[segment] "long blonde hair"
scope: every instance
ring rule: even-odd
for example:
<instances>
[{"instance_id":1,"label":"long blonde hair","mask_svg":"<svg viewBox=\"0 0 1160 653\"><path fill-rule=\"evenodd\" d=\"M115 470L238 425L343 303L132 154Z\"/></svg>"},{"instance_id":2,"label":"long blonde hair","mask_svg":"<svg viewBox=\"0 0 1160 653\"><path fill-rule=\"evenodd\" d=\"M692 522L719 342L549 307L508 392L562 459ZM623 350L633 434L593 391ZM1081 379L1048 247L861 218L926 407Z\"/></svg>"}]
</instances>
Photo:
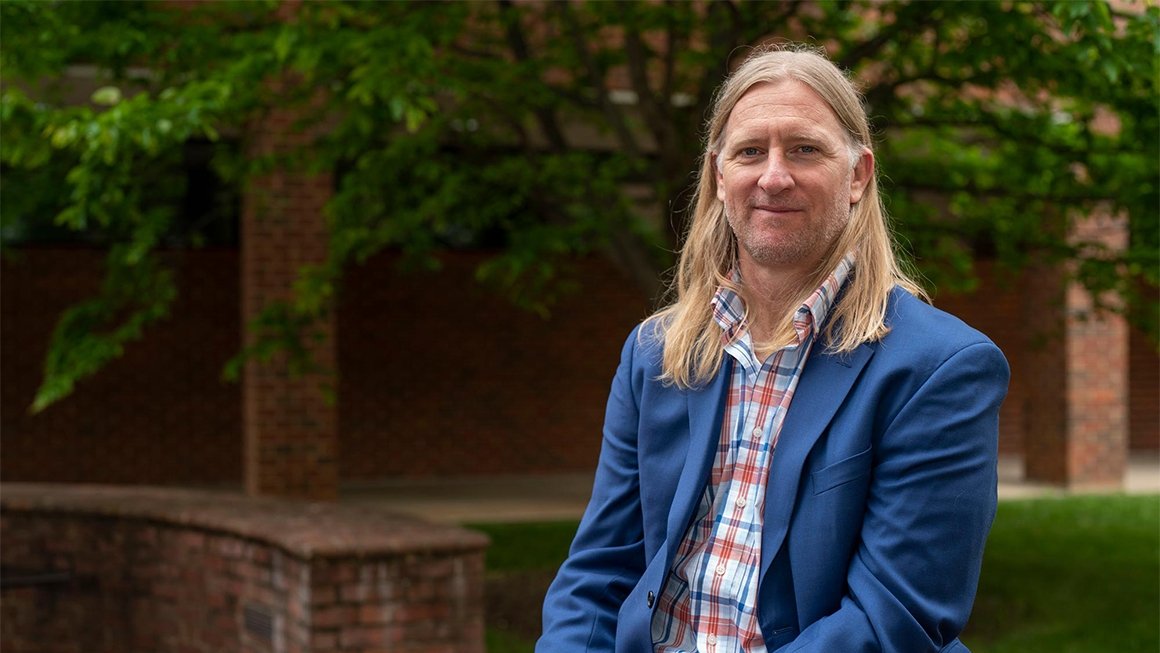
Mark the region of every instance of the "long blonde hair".
<instances>
[{"instance_id":1,"label":"long blonde hair","mask_svg":"<svg viewBox=\"0 0 1160 653\"><path fill-rule=\"evenodd\" d=\"M707 137L692 205L694 209L670 291L676 300L647 319L641 337L657 336L664 342L661 380L688 388L707 381L717 373L723 358L722 331L712 317L711 301L720 286L739 289L730 276L737 263L737 242L717 193L713 157L721 151L725 123L738 101L756 84L791 79L805 84L825 100L837 116L855 150L873 149L868 120L858 91L842 71L817 50L801 46L775 46L756 50L728 77L718 91L707 126ZM850 352L865 342L879 340L888 332L885 317L889 294L896 285L926 300L925 292L899 265L878 190L876 174L871 177L860 201L852 207L850 220L802 291L802 300L830 274L849 250L855 252L855 269L838 304L832 308L824 335L831 352ZM795 304L784 318L779 334L790 327Z\"/></svg>"}]
</instances>

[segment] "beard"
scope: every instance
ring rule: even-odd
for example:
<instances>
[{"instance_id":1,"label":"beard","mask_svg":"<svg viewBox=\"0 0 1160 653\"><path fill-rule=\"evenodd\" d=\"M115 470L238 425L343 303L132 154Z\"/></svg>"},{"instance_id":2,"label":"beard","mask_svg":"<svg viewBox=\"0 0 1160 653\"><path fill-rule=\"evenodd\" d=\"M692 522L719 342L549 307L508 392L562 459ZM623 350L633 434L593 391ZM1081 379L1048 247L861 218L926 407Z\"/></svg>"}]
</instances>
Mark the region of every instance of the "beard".
<instances>
[{"instance_id":1,"label":"beard","mask_svg":"<svg viewBox=\"0 0 1160 653\"><path fill-rule=\"evenodd\" d=\"M848 224L851 212L850 206L836 202L824 208L822 215L791 227L765 224L770 218L754 217L752 207L748 206L739 211L731 210L727 212L727 218L739 245L755 263L765 266L783 266L818 265Z\"/></svg>"}]
</instances>

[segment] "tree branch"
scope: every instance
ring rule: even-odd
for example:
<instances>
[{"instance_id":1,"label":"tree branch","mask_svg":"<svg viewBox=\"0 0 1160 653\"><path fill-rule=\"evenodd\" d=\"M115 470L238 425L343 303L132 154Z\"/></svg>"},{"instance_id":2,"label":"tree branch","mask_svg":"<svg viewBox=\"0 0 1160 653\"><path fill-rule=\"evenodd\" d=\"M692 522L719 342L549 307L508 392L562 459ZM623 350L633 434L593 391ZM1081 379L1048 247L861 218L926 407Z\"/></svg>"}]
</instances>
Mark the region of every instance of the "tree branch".
<instances>
[{"instance_id":1,"label":"tree branch","mask_svg":"<svg viewBox=\"0 0 1160 653\"><path fill-rule=\"evenodd\" d=\"M520 27L519 16L510 0L498 0L500 11L509 45L518 62L525 63L531 58L529 48ZM553 150L560 152L568 150L568 143L553 111L549 108L537 106L531 110Z\"/></svg>"},{"instance_id":2,"label":"tree branch","mask_svg":"<svg viewBox=\"0 0 1160 653\"><path fill-rule=\"evenodd\" d=\"M667 115L667 102L662 103L665 98L658 98L651 87L647 69L647 56L641 36L635 26L625 26L625 48L631 81L638 98L638 104L657 142L658 149L665 150L674 139L672 127Z\"/></svg>"},{"instance_id":3,"label":"tree branch","mask_svg":"<svg viewBox=\"0 0 1160 653\"><path fill-rule=\"evenodd\" d=\"M1088 202L1115 201L1115 196L1083 194L1062 194L1053 192L1044 194L1001 188L982 188L976 184L970 183L957 186L950 186L931 183L903 182L898 185L907 190L940 193L966 192L979 197L994 198L1010 198L1028 201L1069 202Z\"/></svg>"},{"instance_id":4,"label":"tree branch","mask_svg":"<svg viewBox=\"0 0 1160 653\"><path fill-rule=\"evenodd\" d=\"M991 129L997 138L1005 138L1012 142L1046 148L1054 153L1082 159L1091 154L1103 154L1114 155L1123 153L1123 148L1098 148L1090 146L1075 148L1037 137L1036 133L1011 130L1000 124L987 114L973 119L962 119L914 118L905 122L895 122L893 128L926 127L934 128L943 127L970 129Z\"/></svg>"},{"instance_id":5,"label":"tree branch","mask_svg":"<svg viewBox=\"0 0 1160 653\"><path fill-rule=\"evenodd\" d=\"M586 45L585 35L574 14L571 2L562 2L554 5L561 14L562 18L584 67L584 71L589 83L598 96L598 103L607 121L612 128L625 151L631 157L636 158L641 155L641 149L621 114L611 102L602 74ZM501 0L507 2L511 0Z\"/></svg>"},{"instance_id":6,"label":"tree branch","mask_svg":"<svg viewBox=\"0 0 1160 653\"><path fill-rule=\"evenodd\" d=\"M501 54L483 50L473 49L457 43L450 45L450 50L454 53L479 60L490 61L501 58Z\"/></svg>"},{"instance_id":7,"label":"tree branch","mask_svg":"<svg viewBox=\"0 0 1160 653\"><path fill-rule=\"evenodd\" d=\"M884 45L895 40L903 33L914 35L930 26L936 16L940 14L936 7L929 7L920 2L912 5L905 5L902 10L896 13L894 22L884 27L872 38L861 43L845 53L837 62L840 67L846 70L852 70L863 60L878 54ZM908 20L903 20L904 13Z\"/></svg>"},{"instance_id":8,"label":"tree branch","mask_svg":"<svg viewBox=\"0 0 1160 653\"><path fill-rule=\"evenodd\" d=\"M708 51L730 53L739 45L740 35L740 15L733 0L723 0L710 4L705 19L706 24L712 26L717 19L722 22L717 30L710 28ZM721 81L729 71L729 63L727 59L717 64L710 64L704 69L698 88L697 107L697 115L706 116L710 104ZM721 16L720 12L729 12L729 16Z\"/></svg>"},{"instance_id":9,"label":"tree branch","mask_svg":"<svg viewBox=\"0 0 1160 653\"><path fill-rule=\"evenodd\" d=\"M671 102L674 94L674 81L676 55L680 40L677 34L676 25L673 14L679 9L673 0L665 0L666 14L666 38L661 86L661 93L666 102Z\"/></svg>"}]
</instances>

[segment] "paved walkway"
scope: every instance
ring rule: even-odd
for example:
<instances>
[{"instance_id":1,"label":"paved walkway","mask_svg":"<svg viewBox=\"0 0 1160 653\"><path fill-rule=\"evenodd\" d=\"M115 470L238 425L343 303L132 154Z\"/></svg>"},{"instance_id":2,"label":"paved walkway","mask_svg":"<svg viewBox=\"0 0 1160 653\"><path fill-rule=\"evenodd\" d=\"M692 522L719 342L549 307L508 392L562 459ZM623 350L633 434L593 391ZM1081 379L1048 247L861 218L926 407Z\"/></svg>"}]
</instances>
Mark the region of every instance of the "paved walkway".
<instances>
[{"instance_id":1,"label":"paved walkway","mask_svg":"<svg viewBox=\"0 0 1160 653\"><path fill-rule=\"evenodd\" d=\"M343 488L342 503L373 504L441 523L503 522L567 520L579 519L591 492L592 474L571 474L467 477L389 481L354 485ZM1023 482L1022 461L1016 458L1005 458L1000 461L999 499L1057 496L1085 492L1108 492L1113 490L1094 488L1065 490L1050 486ZM1129 462L1123 492L1137 494L1160 493L1160 454L1134 454Z\"/></svg>"}]
</instances>

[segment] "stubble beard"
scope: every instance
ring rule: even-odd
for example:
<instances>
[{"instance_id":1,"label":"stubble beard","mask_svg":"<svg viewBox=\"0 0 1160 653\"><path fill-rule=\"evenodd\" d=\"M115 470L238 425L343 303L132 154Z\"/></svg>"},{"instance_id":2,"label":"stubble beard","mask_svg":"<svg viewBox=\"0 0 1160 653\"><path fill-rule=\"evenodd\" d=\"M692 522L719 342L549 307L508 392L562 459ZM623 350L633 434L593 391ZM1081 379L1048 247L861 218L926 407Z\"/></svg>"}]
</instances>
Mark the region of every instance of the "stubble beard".
<instances>
[{"instance_id":1,"label":"stubble beard","mask_svg":"<svg viewBox=\"0 0 1160 653\"><path fill-rule=\"evenodd\" d=\"M851 208L835 203L828 207L823 220L817 225L807 225L797 230L772 232L756 226L749 206L744 209L744 218L737 218L739 211L729 211L727 218L740 246L756 264L764 266L794 266L804 264L819 265L823 257L844 230L850 220Z\"/></svg>"}]
</instances>

